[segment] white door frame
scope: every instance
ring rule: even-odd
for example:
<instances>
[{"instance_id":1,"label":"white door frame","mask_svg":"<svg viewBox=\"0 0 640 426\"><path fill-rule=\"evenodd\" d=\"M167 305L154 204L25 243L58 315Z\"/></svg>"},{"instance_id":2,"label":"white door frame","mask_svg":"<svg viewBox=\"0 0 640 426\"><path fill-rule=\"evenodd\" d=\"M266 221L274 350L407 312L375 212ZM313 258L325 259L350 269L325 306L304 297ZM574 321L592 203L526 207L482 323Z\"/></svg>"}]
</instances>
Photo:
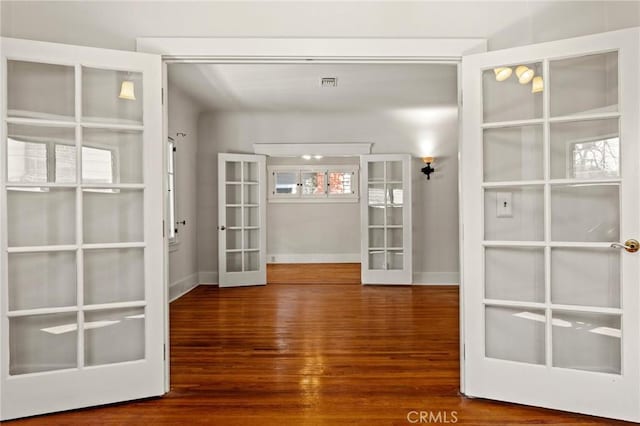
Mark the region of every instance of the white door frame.
<instances>
[{"instance_id":1,"label":"white door frame","mask_svg":"<svg viewBox=\"0 0 640 426\"><path fill-rule=\"evenodd\" d=\"M461 67L462 55L487 52L487 40L480 38L462 38L458 39L444 38L223 38L201 37L137 37L136 51L159 54L163 57L163 137L165 141L168 135L167 90L167 65L174 63L205 63L220 64L247 63L262 64L285 63L321 63L450 64L456 65L458 72L458 111L462 109L461 76ZM460 285L459 289L460 341L460 391L465 392L464 377L463 347L464 337L464 281L462 271L462 203L459 202ZM169 349L169 310L167 301L165 328L168 355ZM165 388L169 391L169 363L166 362ZM168 243L165 252L165 270L168 269ZM459 160L458 178L460 183L462 165ZM458 122L460 148L461 120ZM168 271L164 274L168 278Z\"/></svg>"}]
</instances>

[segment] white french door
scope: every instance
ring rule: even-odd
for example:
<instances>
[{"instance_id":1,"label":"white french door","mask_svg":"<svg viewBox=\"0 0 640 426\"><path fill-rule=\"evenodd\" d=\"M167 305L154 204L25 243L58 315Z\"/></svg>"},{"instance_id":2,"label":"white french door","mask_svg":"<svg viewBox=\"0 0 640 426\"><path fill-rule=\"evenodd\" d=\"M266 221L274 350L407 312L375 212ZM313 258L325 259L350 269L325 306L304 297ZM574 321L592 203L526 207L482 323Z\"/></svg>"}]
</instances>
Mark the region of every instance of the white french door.
<instances>
[{"instance_id":1,"label":"white french door","mask_svg":"<svg viewBox=\"0 0 640 426\"><path fill-rule=\"evenodd\" d=\"M404 154L361 155L361 200L361 278L363 284L412 284L412 246L411 239L412 233L411 210L411 156Z\"/></svg>"},{"instance_id":2,"label":"white french door","mask_svg":"<svg viewBox=\"0 0 640 426\"><path fill-rule=\"evenodd\" d=\"M266 284L266 160L264 155L234 154L221 153L218 157L218 240L219 246L218 255L219 287L233 287Z\"/></svg>"},{"instance_id":3,"label":"white french door","mask_svg":"<svg viewBox=\"0 0 640 426\"><path fill-rule=\"evenodd\" d=\"M161 67L160 56L4 38L0 40L2 87L0 157L0 300L1 334L0 349L0 420L160 395L164 393L164 292L162 214L164 208L161 94Z\"/></svg>"},{"instance_id":4,"label":"white french door","mask_svg":"<svg viewBox=\"0 0 640 426\"><path fill-rule=\"evenodd\" d=\"M635 421L640 421L639 320L639 280L640 256L626 240L640 239L639 204L639 29L632 29L463 57L463 133L461 150L463 231L464 323L464 388L467 395Z\"/></svg>"}]
</instances>

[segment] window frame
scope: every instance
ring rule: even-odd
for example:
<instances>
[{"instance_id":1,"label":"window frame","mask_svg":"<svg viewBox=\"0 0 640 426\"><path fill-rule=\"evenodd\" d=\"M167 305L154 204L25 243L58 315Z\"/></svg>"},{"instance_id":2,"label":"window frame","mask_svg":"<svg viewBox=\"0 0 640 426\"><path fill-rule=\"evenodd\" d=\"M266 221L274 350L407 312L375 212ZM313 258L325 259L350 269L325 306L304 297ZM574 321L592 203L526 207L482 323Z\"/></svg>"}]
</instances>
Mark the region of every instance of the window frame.
<instances>
[{"instance_id":1,"label":"window frame","mask_svg":"<svg viewBox=\"0 0 640 426\"><path fill-rule=\"evenodd\" d=\"M268 196L268 202L273 203L338 203L342 202L351 203L355 203L359 202L359 195L360 167L356 164L318 165L300 164L298 165L274 165L268 166L268 183L269 187ZM329 173L348 173L352 174L352 193L329 194ZM324 192L321 194L303 194L303 186L302 177L304 173L317 173L320 172L324 174ZM294 173L298 179L296 183L298 190L296 194L285 194L276 192L277 173Z\"/></svg>"}]
</instances>

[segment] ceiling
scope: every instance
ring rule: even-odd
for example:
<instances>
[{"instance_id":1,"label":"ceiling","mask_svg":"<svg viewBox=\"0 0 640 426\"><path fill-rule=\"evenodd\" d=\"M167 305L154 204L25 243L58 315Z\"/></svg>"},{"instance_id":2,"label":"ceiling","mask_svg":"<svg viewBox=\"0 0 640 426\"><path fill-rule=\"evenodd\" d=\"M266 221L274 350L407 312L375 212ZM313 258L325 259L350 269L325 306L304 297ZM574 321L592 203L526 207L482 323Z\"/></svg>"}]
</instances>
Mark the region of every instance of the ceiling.
<instances>
[{"instance_id":1,"label":"ceiling","mask_svg":"<svg viewBox=\"0 0 640 426\"><path fill-rule=\"evenodd\" d=\"M289 111L310 112L333 111L365 111L457 105L457 70L455 65L435 64L170 64L168 74L169 84L177 86L199 104L203 110L218 111ZM320 80L324 77L337 77L338 87L321 87Z\"/></svg>"}]
</instances>

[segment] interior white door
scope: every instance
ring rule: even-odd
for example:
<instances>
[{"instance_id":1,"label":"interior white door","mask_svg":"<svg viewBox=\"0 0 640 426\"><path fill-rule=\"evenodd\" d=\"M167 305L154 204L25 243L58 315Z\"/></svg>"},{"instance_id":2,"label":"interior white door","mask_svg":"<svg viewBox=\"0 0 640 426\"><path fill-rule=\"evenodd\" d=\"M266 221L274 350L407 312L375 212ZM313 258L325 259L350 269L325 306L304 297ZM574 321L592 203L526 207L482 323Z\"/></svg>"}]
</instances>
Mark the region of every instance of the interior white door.
<instances>
[{"instance_id":1,"label":"interior white door","mask_svg":"<svg viewBox=\"0 0 640 426\"><path fill-rule=\"evenodd\" d=\"M469 395L621 419L640 421L639 322L639 279L640 255L612 246L621 241L640 238L639 225L638 75L639 29L632 29L463 57L463 134L461 151L463 232L463 302L465 358L464 365L465 393Z\"/></svg>"},{"instance_id":2,"label":"interior white door","mask_svg":"<svg viewBox=\"0 0 640 426\"><path fill-rule=\"evenodd\" d=\"M163 155L161 99L161 59L155 55L1 38L2 121L0 151L1 294L0 415L2 420L164 394L164 320L165 292L163 264Z\"/></svg>"},{"instance_id":3,"label":"interior white door","mask_svg":"<svg viewBox=\"0 0 640 426\"><path fill-rule=\"evenodd\" d=\"M221 153L218 157L218 203L219 283L219 287L231 287L257 285L266 285L266 160L264 155L234 154Z\"/></svg>"},{"instance_id":4,"label":"interior white door","mask_svg":"<svg viewBox=\"0 0 640 426\"><path fill-rule=\"evenodd\" d=\"M412 272L411 171L411 157L407 154L378 154L361 156L361 192L361 280L363 284L399 284L404 285L412 283Z\"/></svg>"}]
</instances>

